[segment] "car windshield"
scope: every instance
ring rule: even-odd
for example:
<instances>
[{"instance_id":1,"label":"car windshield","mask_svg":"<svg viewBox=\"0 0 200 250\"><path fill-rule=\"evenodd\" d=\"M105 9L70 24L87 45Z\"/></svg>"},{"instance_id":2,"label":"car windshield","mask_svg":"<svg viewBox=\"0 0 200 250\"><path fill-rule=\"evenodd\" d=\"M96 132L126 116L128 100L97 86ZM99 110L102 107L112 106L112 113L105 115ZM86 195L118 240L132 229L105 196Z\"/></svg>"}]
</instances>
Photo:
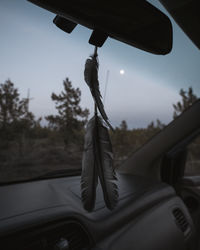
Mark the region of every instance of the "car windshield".
<instances>
[{"instance_id":1,"label":"car windshield","mask_svg":"<svg viewBox=\"0 0 200 250\"><path fill-rule=\"evenodd\" d=\"M78 24L72 34L68 34L57 28L52 21L56 15L24 0L0 1L0 29L1 33L0 52L1 57L0 64L0 183L6 183L52 176L65 175L74 175L80 172L84 142L84 137L87 121L93 116L94 110L93 100L89 89L84 80L84 69L86 59L93 53L94 47L87 42L92 31ZM98 51L99 61L99 77L100 89L104 106L110 122L114 128L114 132L110 131L114 154L114 164L116 168L137 149L179 115L200 96L200 69L200 55L199 51L192 42L176 24L161 4L155 0L148 1L171 18L173 29L173 47L172 52L164 56L151 54L110 38L105 43Z\"/></svg>"}]
</instances>

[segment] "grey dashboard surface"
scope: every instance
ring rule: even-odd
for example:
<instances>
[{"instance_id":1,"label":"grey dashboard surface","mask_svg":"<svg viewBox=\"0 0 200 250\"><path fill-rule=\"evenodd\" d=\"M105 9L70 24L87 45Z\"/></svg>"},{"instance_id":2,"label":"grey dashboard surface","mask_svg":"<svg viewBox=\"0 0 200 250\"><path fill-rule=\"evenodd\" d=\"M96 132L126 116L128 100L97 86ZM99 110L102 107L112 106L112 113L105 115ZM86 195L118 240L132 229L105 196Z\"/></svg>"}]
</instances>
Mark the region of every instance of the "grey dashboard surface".
<instances>
[{"instance_id":1,"label":"grey dashboard surface","mask_svg":"<svg viewBox=\"0 0 200 250\"><path fill-rule=\"evenodd\" d=\"M97 197L96 206L93 212L89 213L84 210L82 206L80 192L80 177L69 177L45 180L24 183L12 185L0 186L0 238L7 237L23 230L32 228L59 220L75 219L81 223L91 236L93 243L102 242L110 236L114 235L122 230L126 231L128 226L142 215L144 225L149 221L153 219L160 220L160 225L155 231L159 230L163 223L162 219L165 214L170 221L170 225L165 219L166 227L173 232L175 238L177 237L178 241L177 245L183 248L184 241L184 237L180 230L178 229L169 209L176 205L182 208L192 228L192 223L188 214L184 206L176 195L174 189L163 183L159 183L137 176L123 175L118 175L119 183L119 203L117 207L114 211L109 211L104 204L102 194L100 189L97 190ZM102 249L121 249L114 246L111 248L109 244L110 240L108 238L106 245L110 247L103 247ZM149 216L145 217L146 211L150 211ZM167 237L172 234L167 233ZM163 212L158 213L159 209ZM124 235L121 231L120 236ZM160 208L164 206L165 210ZM136 229L139 234L140 230ZM164 204L168 204L166 207Z\"/></svg>"}]
</instances>

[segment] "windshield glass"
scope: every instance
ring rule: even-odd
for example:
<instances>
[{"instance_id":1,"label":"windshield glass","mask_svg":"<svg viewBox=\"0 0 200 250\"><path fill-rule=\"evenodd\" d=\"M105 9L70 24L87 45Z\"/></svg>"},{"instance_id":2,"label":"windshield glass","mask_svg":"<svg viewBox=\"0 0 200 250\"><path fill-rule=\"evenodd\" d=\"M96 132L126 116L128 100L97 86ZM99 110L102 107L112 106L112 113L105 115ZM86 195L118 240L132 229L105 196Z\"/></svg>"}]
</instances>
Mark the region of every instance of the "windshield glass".
<instances>
[{"instance_id":1,"label":"windshield glass","mask_svg":"<svg viewBox=\"0 0 200 250\"><path fill-rule=\"evenodd\" d=\"M87 42L92 32L79 24L72 33L68 34L57 28L52 21L56 15L23 0L0 1L0 26L1 34L0 53L1 57L0 64L0 182L11 182L31 179L60 170L62 174L72 174L74 170L81 169L81 164L86 123L93 115L93 101L89 89L84 80L84 67L86 59L92 54L94 47ZM164 56L153 55L109 38L99 50L99 80L103 103L110 121L115 131L110 133L114 152L115 168L125 159L178 115L189 105L193 103L200 95L199 81L200 77L199 65L200 61L200 53L195 46L171 18L173 26L173 47L172 52ZM170 17L166 10L155 0L150 2Z\"/></svg>"}]
</instances>

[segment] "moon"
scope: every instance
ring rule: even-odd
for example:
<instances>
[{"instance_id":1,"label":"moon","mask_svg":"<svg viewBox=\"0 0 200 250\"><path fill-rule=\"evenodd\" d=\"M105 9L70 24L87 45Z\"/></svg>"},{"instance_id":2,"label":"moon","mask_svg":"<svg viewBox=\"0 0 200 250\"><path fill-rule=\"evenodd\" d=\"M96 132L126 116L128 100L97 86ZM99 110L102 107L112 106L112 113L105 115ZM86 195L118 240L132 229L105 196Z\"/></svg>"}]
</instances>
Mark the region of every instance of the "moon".
<instances>
[{"instance_id":1,"label":"moon","mask_svg":"<svg viewBox=\"0 0 200 250\"><path fill-rule=\"evenodd\" d=\"M123 76L125 72L122 68L120 71L121 76L122 74Z\"/></svg>"}]
</instances>

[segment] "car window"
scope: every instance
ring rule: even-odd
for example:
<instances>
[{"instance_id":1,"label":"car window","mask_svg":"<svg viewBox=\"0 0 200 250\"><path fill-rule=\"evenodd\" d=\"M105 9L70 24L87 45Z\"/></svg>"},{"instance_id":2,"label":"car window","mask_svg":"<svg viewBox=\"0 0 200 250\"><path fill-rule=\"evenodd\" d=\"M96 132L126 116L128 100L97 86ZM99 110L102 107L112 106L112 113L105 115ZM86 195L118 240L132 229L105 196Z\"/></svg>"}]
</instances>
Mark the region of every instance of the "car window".
<instances>
[{"instance_id":1,"label":"car window","mask_svg":"<svg viewBox=\"0 0 200 250\"><path fill-rule=\"evenodd\" d=\"M187 156L185 168L185 175L194 176L200 176L200 136L199 136L196 138L187 146Z\"/></svg>"}]
</instances>

